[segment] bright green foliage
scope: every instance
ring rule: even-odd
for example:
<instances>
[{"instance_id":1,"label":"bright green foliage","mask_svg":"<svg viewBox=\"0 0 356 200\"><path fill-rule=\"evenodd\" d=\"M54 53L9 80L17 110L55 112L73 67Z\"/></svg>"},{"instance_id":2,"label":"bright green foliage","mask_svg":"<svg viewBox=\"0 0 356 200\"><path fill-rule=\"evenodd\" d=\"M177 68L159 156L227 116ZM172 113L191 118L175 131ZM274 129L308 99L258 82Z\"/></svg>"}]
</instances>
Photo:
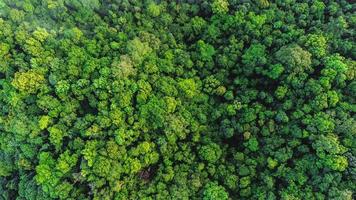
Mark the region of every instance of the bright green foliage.
<instances>
[{"instance_id":1,"label":"bright green foliage","mask_svg":"<svg viewBox=\"0 0 356 200\"><path fill-rule=\"evenodd\" d=\"M269 165L267 165L270 169L274 169L278 164L279 163L275 160L269 157L267 159L267 164Z\"/></svg>"},{"instance_id":2,"label":"bright green foliage","mask_svg":"<svg viewBox=\"0 0 356 200\"><path fill-rule=\"evenodd\" d=\"M265 8L263 7L268 7L270 4L268 0L256 0L256 2L257 2L259 6Z\"/></svg>"},{"instance_id":3,"label":"bright green foliage","mask_svg":"<svg viewBox=\"0 0 356 200\"><path fill-rule=\"evenodd\" d=\"M183 94L183 96L186 96L188 98L192 98L197 95L199 85L198 87L198 85L195 80L190 78L191 79L185 79L181 81L178 82L178 85L181 90Z\"/></svg>"},{"instance_id":4,"label":"bright green foliage","mask_svg":"<svg viewBox=\"0 0 356 200\"><path fill-rule=\"evenodd\" d=\"M288 92L288 88L285 86L279 86L275 92L275 95L277 99L283 99L287 93Z\"/></svg>"},{"instance_id":5,"label":"bright green foliage","mask_svg":"<svg viewBox=\"0 0 356 200\"><path fill-rule=\"evenodd\" d=\"M6 43L1 43L0 46L0 55L2 58L8 55L10 49L10 45Z\"/></svg>"},{"instance_id":6,"label":"bright green foliage","mask_svg":"<svg viewBox=\"0 0 356 200\"><path fill-rule=\"evenodd\" d=\"M129 41L127 45L127 49L133 61L136 65L140 65L148 54L152 51L151 47L148 46L150 45L146 42L142 42L139 38L134 38L133 40Z\"/></svg>"},{"instance_id":7,"label":"bright green foliage","mask_svg":"<svg viewBox=\"0 0 356 200\"><path fill-rule=\"evenodd\" d=\"M29 71L25 72L16 72L14 78L12 82L12 85L17 89L22 92L32 94L32 93L36 93L41 87L45 80L43 76L44 75L39 74L34 71Z\"/></svg>"},{"instance_id":8,"label":"bright green foliage","mask_svg":"<svg viewBox=\"0 0 356 200\"><path fill-rule=\"evenodd\" d=\"M48 116L41 116L39 120L39 128L42 130L47 128L51 121L50 117Z\"/></svg>"},{"instance_id":9,"label":"bright green foliage","mask_svg":"<svg viewBox=\"0 0 356 200\"><path fill-rule=\"evenodd\" d=\"M65 137L65 132L58 126L55 126L48 128L49 134L50 134L49 139L52 144L58 149L59 149L62 143L63 139L64 135Z\"/></svg>"},{"instance_id":10,"label":"bright green foliage","mask_svg":"<svg viewBox=\"0 0 356 200\"><path fill-rule=\"evenodd\" d=\"M208 163L213 163L215 162L221 157L222 151L218 145L214 143L210 143L212 144L202 146L199 150L199 156L204 160L210 162Z\"/></svg>"},{"instance_id":11,"label":"bright green foliage","mask_svg":"<svg viewBox=\"0 0 356 200\"><path fill-rule=\"evenodd\" d=\"M140 0L110 1L88 0L0 0L0 200L49 200L53 199L78 200L119 200L123 199L162 200L196 199L215 200L246 199L269 200L300 200L353 199L356 188L356 157L355 153L356 117L355 5L351 1L341 0L324 1L318 0L216 0L204 1Z\"/></svg>"},{"instance_id":12,"label":"bright green foliage","mask_svg":"<svg viewBox=\"0 0 356 200\"><path fill-rule=\"evenodd\" d=\"M44 42L50 35L47 31L46 29L38 27L37 30L36 29L33 33L34 38L39 41L42 42Z\"/></svg>"},{"instance_id":13,"label":"bright green foliage","mask_svg":"<svg viewBox=\"0 0 356 200\"><path fill-rule=\"evenodd\" d=\"M212 10L214 14L224 14L228 12L229 10L229 4L228 0L213 0L212 4L211 5Z\"/></svg>"},{"instance_id":14,"label":"bright green foliage","mask_svg":"<svg viewBox=\"0 0 356 200\"><path fill-rule=\"evenodd\" d=\"M329 134L325 136L323 135L319 136L313 144L313 148L317 150L316 151L317 155L321 158L320 163L321 163L330 168L334 170L340 171L344 171L347 167L348 166L348 162L346 157L341 155L346 152L346 148L344 146L340 145L337 136L332 134Z\"/></svg>"},{"instance_id":15,"label":"bright green foliage","mask_svg":"<svg viewBox=\"0 0 356 200\"><path fill-rule=\"evenodd\" d=\"M246 144L247 148L251 151L253 151L253 152L258 150L259 149L258 145L259 147L259 144L256 138L252 138L251 140L250 138Z\"/></svg>"},{"instance_id":16,"label":"bright green foliage","mask_svg":"<svg viewBox=\"0 0 356 200\"><path fill-rule=\"evenodd\" d=\"M218 200L216 199L222 200L226 200L228 199L228 195L224 188L224 187L221 186L214 182L210 182L212 183L209 183L205 186L203 194L203 200Z\"/></svg>"},{"instance_id":17,"label":"bright green foliage","mask_svg":"<svg viewBox=\"0 0 356 200\"><path fill-rule=\"evenodd\" d=\"M159 16L161 11L160 10L160 6L154 3L150 3L148 6L148 11L151 16L155 17Z\"/></svg>"},{"instance_id":18,"label":"bright green foliage","mask_svg":"<svg viewBox=\"0 0 356 200\"><path fill-rule=\"evenodd\" d=\"M307 40L305 44L310 52L317 57L320 58L326 54L327 47L327 43L326 38L322 35L311 34L307 36Z\"/></svg>"},{"instance_id":19,"label":"bright green foliage","mask_svg":"<svg viewBox=\"0 0 356 200\"><path fill-rule=\"evenodd\" d=\"M267 76L272 79L278 79L284 71L284 67L280 64L274 64L276 65L271 65L269 69L266 73Z\"/></svg>"}]
</instances>

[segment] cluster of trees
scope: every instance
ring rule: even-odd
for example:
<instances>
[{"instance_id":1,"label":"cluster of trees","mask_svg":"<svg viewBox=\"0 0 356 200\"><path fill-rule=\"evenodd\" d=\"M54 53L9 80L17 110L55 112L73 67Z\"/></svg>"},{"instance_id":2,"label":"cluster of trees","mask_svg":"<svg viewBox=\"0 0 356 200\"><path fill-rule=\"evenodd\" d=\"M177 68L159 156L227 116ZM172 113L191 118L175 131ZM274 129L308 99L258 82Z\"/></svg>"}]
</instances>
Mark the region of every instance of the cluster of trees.
<instances>
[{"instance_id":1,"label":"cluster of trees","mask_svg":"<svg viewBox=\"0 0 356 200\"><path fill-rule=\"evenodd\" d=\"M0 8L0 199L32 200L65 199L81 200L140 199L202 199L206 200L257 199L261 200L334 199L351 200L356 189L356 43L356 4L345 0L205 0L185 1L121 0L1 0Z\"/></svg>"}]
</instances>

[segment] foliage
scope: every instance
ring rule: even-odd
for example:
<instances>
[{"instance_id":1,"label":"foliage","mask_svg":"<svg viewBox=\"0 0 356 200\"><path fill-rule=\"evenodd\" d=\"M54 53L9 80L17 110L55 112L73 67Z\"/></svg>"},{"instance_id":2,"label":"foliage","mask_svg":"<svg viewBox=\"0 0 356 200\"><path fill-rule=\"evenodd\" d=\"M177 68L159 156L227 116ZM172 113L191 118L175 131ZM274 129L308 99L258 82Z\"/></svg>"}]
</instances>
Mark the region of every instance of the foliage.
<instances>
[{"instance_id":1,"label":"foliage","mask_svg":"<svg viewBox=\"0 0 356 200\"><path fill-rule=\"evenodd\" d=\"M58 199L81 200L141 199L145 200L192 199L218 200L237 199L311 199L353 199L356 188L356 158L355 154L356 116L355 5L352 1L340 0L323 1L319 0L258 0L158 1L148 0L114 1L82 0L0 0L0 200L43 200Z\"/></svg>"}]
</instances>

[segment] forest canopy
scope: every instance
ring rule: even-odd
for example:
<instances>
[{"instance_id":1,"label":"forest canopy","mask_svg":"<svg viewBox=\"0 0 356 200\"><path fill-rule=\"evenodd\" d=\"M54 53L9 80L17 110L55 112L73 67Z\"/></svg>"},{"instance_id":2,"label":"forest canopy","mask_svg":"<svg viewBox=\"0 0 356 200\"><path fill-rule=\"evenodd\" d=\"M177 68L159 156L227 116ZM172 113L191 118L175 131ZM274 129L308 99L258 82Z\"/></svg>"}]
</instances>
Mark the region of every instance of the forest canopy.
<instances>
[{"instance_id":1,"label":"forest canopy","mask_svg":"<svg viewBox=\"0 0 356 200\"><path fill-rule=\"evenodd\" d=\"M157 200L188 200L192 199L215 200L249 199L266 200L353 200L356 188L356 4L350 0L97 0L0 0L0 200L48 200L52 199L85 200L124 200L128 199Z\"/></svg>"}]
</instances>

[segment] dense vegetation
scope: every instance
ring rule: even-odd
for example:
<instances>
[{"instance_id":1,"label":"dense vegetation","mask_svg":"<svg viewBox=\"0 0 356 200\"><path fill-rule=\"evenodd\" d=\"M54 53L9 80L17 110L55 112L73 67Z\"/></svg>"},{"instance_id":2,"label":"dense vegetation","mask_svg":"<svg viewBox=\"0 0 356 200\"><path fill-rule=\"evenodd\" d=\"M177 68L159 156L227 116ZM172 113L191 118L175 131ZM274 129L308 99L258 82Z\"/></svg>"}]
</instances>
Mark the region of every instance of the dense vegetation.
<instances>
[{"instance_id":1,"label":"dense vegetation","mask_svg":"<svg viewBox=\"0 0 356 200\"><path fill-rule=\"evenodd\" d=\"M212 200L245 199L319 200L326 199L352 200L356 187L356 60L356 5L347 0L183 0L179 1L125 0L0 0L0 199L10 200L87 199L104 200L137 199L144 200L195 199Z\"/></svg>"}]
</instances>

